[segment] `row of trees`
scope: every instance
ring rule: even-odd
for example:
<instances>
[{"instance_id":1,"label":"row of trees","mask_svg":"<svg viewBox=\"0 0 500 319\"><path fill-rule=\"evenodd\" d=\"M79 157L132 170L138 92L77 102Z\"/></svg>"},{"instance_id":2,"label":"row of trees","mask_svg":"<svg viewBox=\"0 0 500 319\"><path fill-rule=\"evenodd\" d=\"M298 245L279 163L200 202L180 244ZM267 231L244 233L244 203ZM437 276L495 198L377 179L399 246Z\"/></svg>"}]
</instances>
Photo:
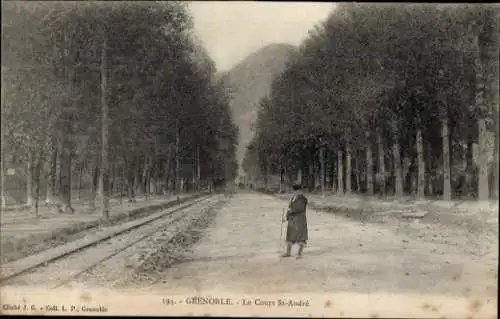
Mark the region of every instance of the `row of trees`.
<instances>
[{"instance_id":1,"label":"row of trees","mask_svg":"<svg viewBox=\"0 0 500 319\"><path fill-rule=\"evenodd\" d=\"M215 179L232 178L236 173L235 149L238 132L232 121L227 97L222 86L214 82L215 66L192 32L192 20L183 2L66 2L42 3L9 2L4 4L2 15L3 36L2 43L2 162L26 164L28 174L27 191L28 202L38 202L41 187L45 189L47 202L57 204L63 212L72 212L72 188L86 189L91 206L95 204L96 194L101 193L103 211L106 218L109 197L119 184L128 191L129 201L135 201L135 191L140 190L148 195L152 192L195 190ZM2 184L2 199L9 186Z\"/></svg>"},{"instance_id":2,"label":"row of trees","mask_svg":"<svg viewBox=\"0 0 500 319\"><path fill-rule=\"evenodd\" d=\"M291 179L300 171L310 188L331 184L339 193L357 191L371 195L391 193L397 196L410 193L419 197L439 195L448 200L457 195L476 195L481 199L498 196L498 115L498 7L485 5L469 5L453 6L433 4L355 4L339 4L325 22L312 31L284 72L274 81L270 95L261 101L254 140L250 143L243 165L246 171L255 177L281 173ZM477 143L478 164L473 159L473 147Z\"/></svg>"}]
</instances>

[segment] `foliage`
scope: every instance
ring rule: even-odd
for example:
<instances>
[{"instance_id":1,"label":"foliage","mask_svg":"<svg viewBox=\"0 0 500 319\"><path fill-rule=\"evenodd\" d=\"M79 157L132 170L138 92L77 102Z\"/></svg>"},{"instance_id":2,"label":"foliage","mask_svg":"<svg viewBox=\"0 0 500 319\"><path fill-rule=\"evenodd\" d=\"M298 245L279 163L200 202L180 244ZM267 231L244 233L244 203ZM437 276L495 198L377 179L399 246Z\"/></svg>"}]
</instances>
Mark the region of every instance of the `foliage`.
<instances>
[{"instance_id":1,"label":"foliage","mask_svg":"<svg viewBox=\"0 0 500 319\"><path fill-rule=\"evenodd\" d=\"M99 166L101 146L101 99L103 93L109 108L109 125L110 165L127 165L127 170L135 172L149 159L148 169L155 167L159 177L165 163L172 161L172 153L178 133L180 165L189 169L180 169L182 178L190 178L195 171L192 154L200 147L201 176L206 178L225 175L219 163L227 163L230 168L227 178L234 178L234 146L238 135L228 109L228 99L219 85L213 82L215 68L213 62L192 34L192 20L183 2L111 2L49 3L9 2L4 5L3 20L2 74L6 89L6 153L17 154L26 149L44 149L47 155L61 142L66 150L70 147L73 160L90 168ZM107 88L101 87L104 76L107 83Z\"/></svg>"},{"instance_id":2,"label":"foliage","mask_svg":"<svg viewBox=\"0 0 500 319\"><path fill-rule=\"evenodd\" d=\"M326 21L315 27L300 47L300 54L274 82L270 95L262 100L256 127L256 135L247 151L246 169L250 170L250 158L260 157L259 169L264 169L266 163L261 159L271 159L289 167L289 172L296 173L298 168L305 168L304 163L316 163L319 145L325 145L334 154L348 144L355 153L374 143L376 134L382 134L386 148L398 139L404 156L415 156L415 135L417 128L423 131L425 143L435 150L441 148L440 119L447 118L452 127L451 137L453 142L477 140L475 116L481 111L475 103L477 64L475 60L480 48L487 46L495 29L492 25L496 9L486 6L450 6L434 4L346 4L339 4ZM482 42L474 47L474 38ZM480 35L489 30L489 36ZM370 133L367 141L366 132Z\"/></svg>"}]
</instances>

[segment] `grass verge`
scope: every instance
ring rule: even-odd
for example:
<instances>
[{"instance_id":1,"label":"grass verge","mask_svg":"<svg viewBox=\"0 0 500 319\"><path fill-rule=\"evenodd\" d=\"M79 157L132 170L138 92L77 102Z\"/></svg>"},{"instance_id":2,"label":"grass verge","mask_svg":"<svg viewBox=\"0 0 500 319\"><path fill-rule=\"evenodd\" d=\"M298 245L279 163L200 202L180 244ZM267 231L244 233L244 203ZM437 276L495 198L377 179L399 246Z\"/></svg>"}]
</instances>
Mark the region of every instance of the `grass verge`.
<instances>
[{"instance_id":1,"label":"grass verge","mask_svg":"<svg viewBox=\"0 0 500 319\"><path fill-rule=\"evenodd\" d=\"M178 204L177 200L173 200L163 204L148 206L130 210L121 214L113 216L105 223L101 220L97 219L93 221L78 223L63 228L57 229L48 234L31 234L28 236L14 240L2 240L0 252L2 263L8 263L40 252L49 249L54 248L67 243L84 237L89 230L98 228L104 226L116 225L140 218L144 217L156 211L169 208ZM181 203L201 197L204 194L197 194L184 198L180 200Z\"/></svg>"}]
</instances>

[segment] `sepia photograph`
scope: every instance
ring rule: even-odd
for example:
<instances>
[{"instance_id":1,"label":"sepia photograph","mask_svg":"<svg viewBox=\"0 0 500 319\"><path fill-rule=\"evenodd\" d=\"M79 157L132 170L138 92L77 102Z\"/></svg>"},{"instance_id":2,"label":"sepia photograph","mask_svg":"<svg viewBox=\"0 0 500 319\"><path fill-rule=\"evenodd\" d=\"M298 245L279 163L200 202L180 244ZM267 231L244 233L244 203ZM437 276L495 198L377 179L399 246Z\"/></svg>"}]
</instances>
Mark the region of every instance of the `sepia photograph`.
<instances>
[{"instance_id":1,"label":"sepia photograph","mask_svg":"<svg viewBox=\"0 0 500 319\"><path fill-rule=\"evenodd\" d=\"M465 318L494 319L498 317L499 217L499 62L500 6L494 4L244 1L2 1L1 106L0 315L296 317L359 318Z\"/></svg>"}]
</instances>

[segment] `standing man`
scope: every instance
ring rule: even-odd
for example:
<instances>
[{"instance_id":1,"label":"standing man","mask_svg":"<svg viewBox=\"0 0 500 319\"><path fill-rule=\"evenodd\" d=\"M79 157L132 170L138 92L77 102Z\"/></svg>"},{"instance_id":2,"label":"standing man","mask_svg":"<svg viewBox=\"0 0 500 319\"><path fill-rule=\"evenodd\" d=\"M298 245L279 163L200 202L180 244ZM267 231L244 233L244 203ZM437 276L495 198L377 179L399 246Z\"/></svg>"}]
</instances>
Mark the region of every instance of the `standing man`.
<instances>
[{"instance_id":1,"label":"standing man","mask_svg":"<svg viewBox=\"0 0 500 319\"><path fill-rule=\"evenodd\" d=\"M286 253L281 257L291 257L292 244L299 244L299 247L297 259L301 258L305 244L307 243L308 237L306 210L308 201L306 197L302 194L300 185L295 184L293 187L294 195L291 200L286 215L286 221L288 221L286 236L286 244L287 242Z\"/></svg>"}]
</instances>

